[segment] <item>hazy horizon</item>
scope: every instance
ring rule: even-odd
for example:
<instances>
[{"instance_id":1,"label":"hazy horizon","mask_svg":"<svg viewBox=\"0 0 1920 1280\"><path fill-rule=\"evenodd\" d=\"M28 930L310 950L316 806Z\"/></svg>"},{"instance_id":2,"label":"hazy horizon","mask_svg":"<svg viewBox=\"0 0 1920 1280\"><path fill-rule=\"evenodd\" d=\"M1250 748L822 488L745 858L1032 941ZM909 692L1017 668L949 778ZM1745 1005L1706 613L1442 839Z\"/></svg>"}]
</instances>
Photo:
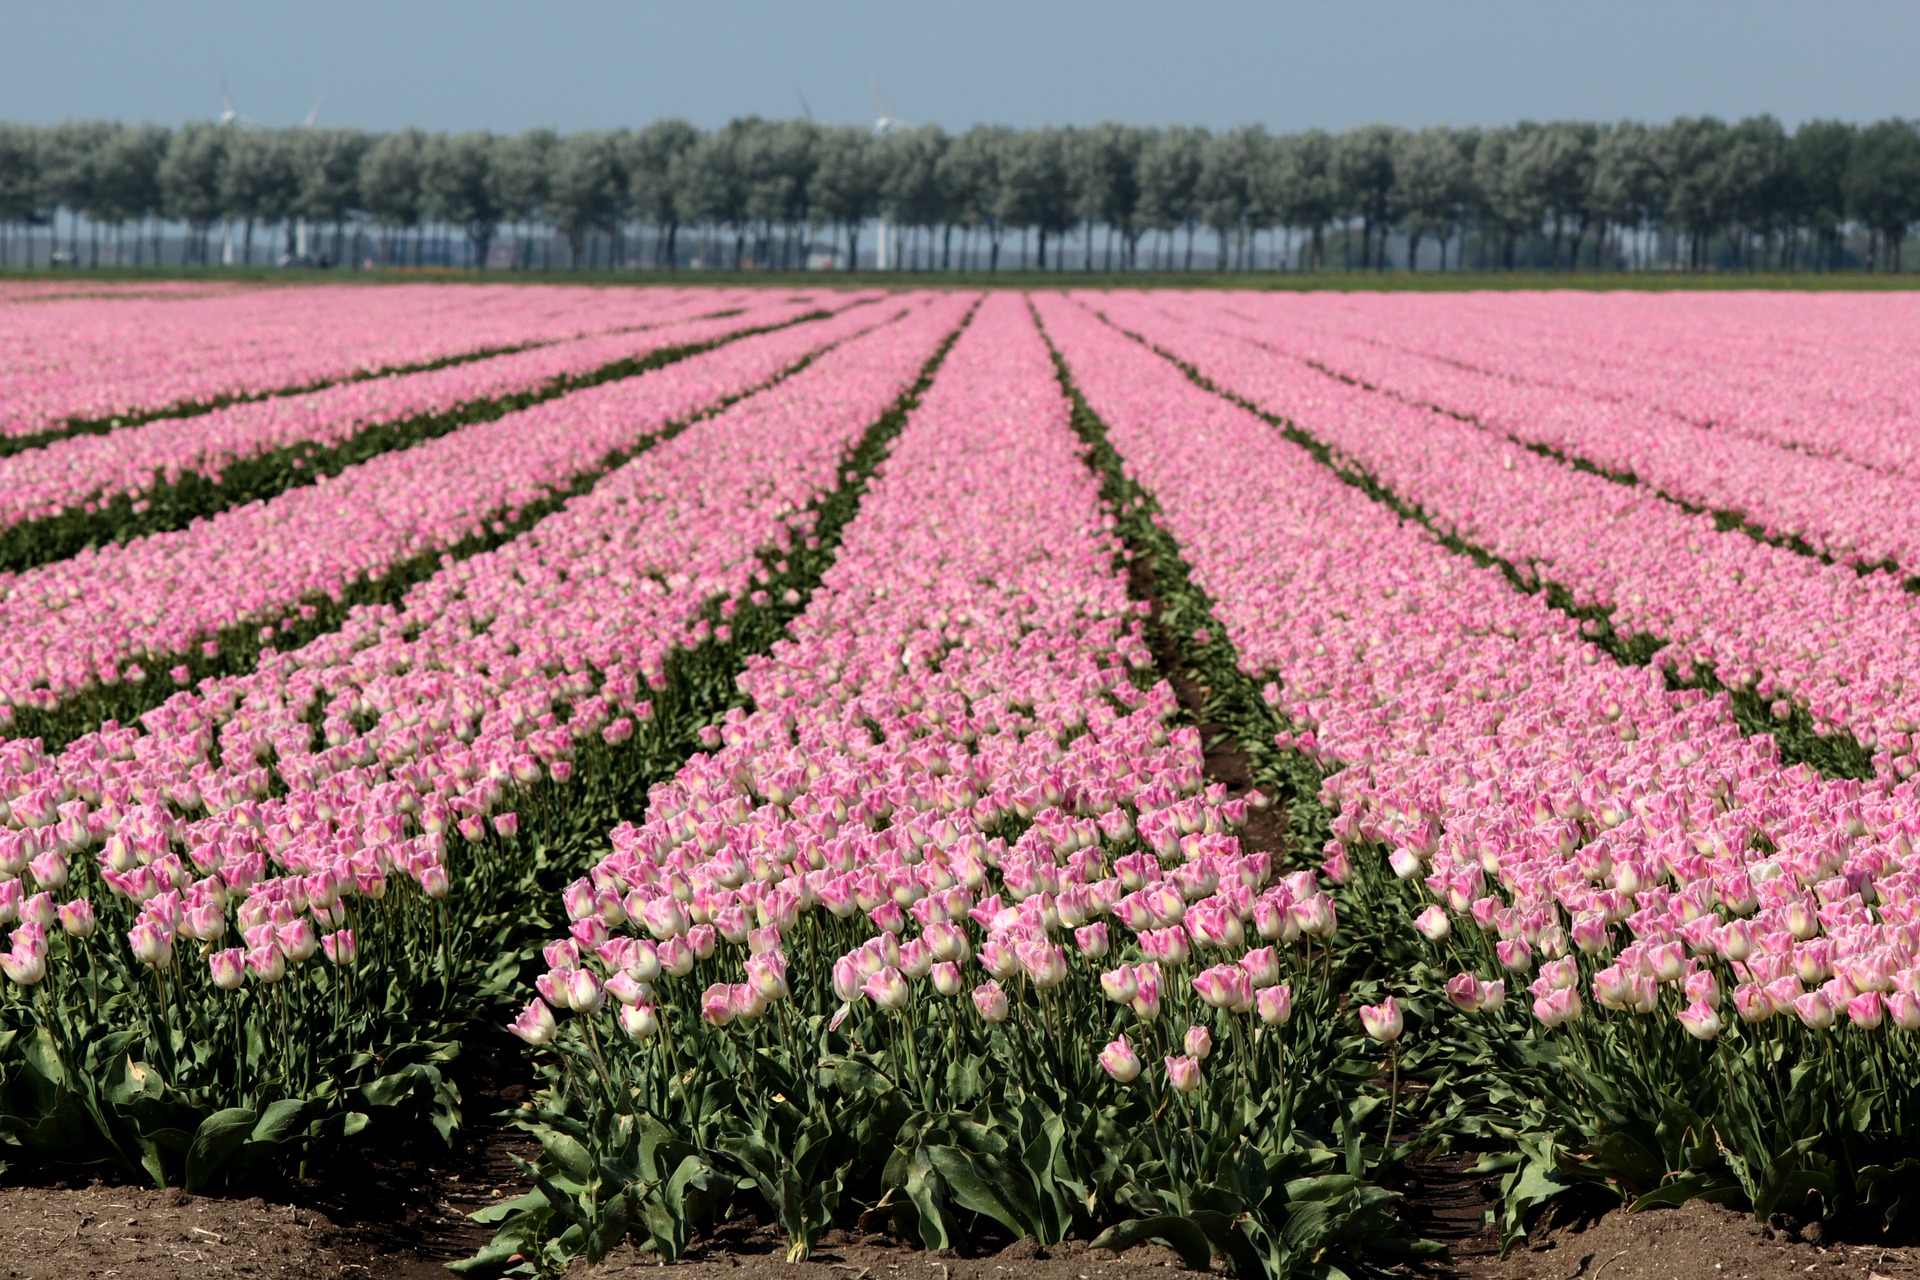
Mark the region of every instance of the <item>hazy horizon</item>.
<instances>
[{"instance_id":1,"label":"hazy horizon","mask_svg":"<svg viewBox=\"0 0 1920 1280\"><path fill-rule=\"evenodd\" d=\"M217 1L164 7L108 0L87 6L14 3L0 10L0 119L37 123L89 117L176 124L218 115L223 73L238 111L265 125L298 124L323 94L319 123L508 132L544 125L566 130L640 124L671 115L711 128L739 115L812 116L824 122L871 123L876 79L899 119L962 129L979 121L1024 126L1099 122L1344 128L1361 123L1491 125L1526 119L1666 120L1676 116L1773 114L1790 128L1809 119L1920 116L1911 58L1920 45L1920 6L1851 0L1822 5L1636 0L1591 11L1502 0L1443 8L1397 0L1334 8L1298 3L1054 3L1042 9L993 0L957 7L823 0L802 7L721 0L699 6L628 6L609 0L565 0L533 19L513 5L427 0L396 7L350 0L318 10Z\"/></svg>"}]
</instances>

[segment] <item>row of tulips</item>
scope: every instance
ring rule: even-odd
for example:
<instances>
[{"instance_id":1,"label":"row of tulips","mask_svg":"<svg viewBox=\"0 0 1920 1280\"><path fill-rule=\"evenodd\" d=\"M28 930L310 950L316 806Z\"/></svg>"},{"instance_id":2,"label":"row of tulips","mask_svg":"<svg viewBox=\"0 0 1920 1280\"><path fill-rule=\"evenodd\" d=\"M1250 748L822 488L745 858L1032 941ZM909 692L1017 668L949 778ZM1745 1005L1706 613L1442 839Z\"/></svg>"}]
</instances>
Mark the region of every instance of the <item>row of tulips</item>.
<instances>
[{"instance_id":1,"label":"row of tulips","mask_svg":"<svg viewBox=\"0 0 1920 1280\"><path fill-rule=\"evenodd\" d=\"M1911 298L1900 295L1838 294L1820 297L1748 293L1727 295L1677 295L1656 300L1623 294L1602 299L1567 295L1482 296L1471 308L1356 301L1347 314L1376 339L1529 383L1644 405L1694 424L1813 454L1844 458L1878 470L1920 475L1920 448L1913 431L1920 395L1903 358L1920 317Z\"/></svg>"},{"instance_id":2,"label":"row of tulips","mask_svg":"<svg viewBox=\"0 0 1920 1280\"><path fill-rule=\"evenodd\" d=\"M1267 853L1244 853L1234 833L1259 795L1234 800L1204 780L1200 739L1153 670L1108 509L1025 301L990 296L905 430L812 603L740 680L752 706L728 714L715 744L651 793L644 821L614 829L609 853L563 895L570 928L544 949L547 968L513 1030L550 1054L551 1088L531 1127L545 1148L534 1192L483 1217L504 1221L495 1245L471 1264L530 1272L603 1251L631 1231L670 1259L707 1216L756 1203L778 1221L798 1259L827 1227L878 1212L908 1238L941 1248L994 1228L1055 1243L1070 1231L1109 1228L1108 1243L1164 1238L1195 1262L1225 1252L1245 1274L1273 1274L1394 1243L1387 1193L1364 1182L1361 1026L1338 1012L1321 960L1339 919L1313 872L1281 873ZM1390 1041L1400 1025L1389 1001L1368 1031Z\"/></svg>"},{"instance_id":3,"label":"row of tulips","mask_svg":"<svg viewBox=\"0 0 1920 1280\"><path fill-rule=\"evenodd\" d=\"M694 732L730 703L742 653L766 642L818 574L828 539L872 460L873 438L967 305L964 298L907 298L791 376L643 453L522 536L489 553L451 563L392 607L357 610L339 630L291 653L264 652L256 670L178 693L134 726L103 728L51 756L30 740L0 746L6 828L0 831L0 915L13 925L0 1010L0 1135L37 1161L142 1165L155 1178L209 1186L264 1158L287 1158L353 1132L379 1111L416 1107L447 1128L459 1102L443 1070L461 1029L513 980L544 869L562 866L694 745Z\"/></svg>"},{"instance_id":4,"label":"row of tulips","mask_svg":"<svg viewBox=\"0 0 1920 1280\"><path fill-rule=\"evenodd\" d=\"M778 299L762 302L689 292L684 298L665 300L655 321L636 330L569 339L429 371L339 383L313 392L238 403L206 414L157 420L103 434L77 434L0 459L0 561L15 569L72 551L49 545L44 524L55 516L96 529L107 512L138 518L190 477L205 487L222 488L229 471L258 467L262 455L283 454L293 478L325 465L341 447L384 426L390 439L397 424L420 422L429 428L405 433L416 438L450 429L490 402L534 398L573 385L607 366L637 361L658 350L706 344L741 330L782 323L803 314L803 305Z\"/></svg>"},{"instance_id":5,"label":"row of tulips","mask_svg":"<svg viewBox=\"0 0 1920 1280\"><path fill-rule=\"evenodd\" d=\"M416 285L375 287L340 285L196 295L53 299L0 312L0 344L10 356L0 372L0 437L37 439L83 426L103 427L297 389L309 389L331 382L649 323L657 305L674 305L688 290L584 290L554 287Z\"/></svg>"},{"instance_id":6,"label":"row of tulips","mask_svg":"<svg viewBox=\"0 0 1920 1280\"><path fill-rule=\"evenodd\" d=\"M598 385L371 459L317 483L214 515L180 530L107 546L1 579L8 593L0 603L0 703L40 713L31 728L46 735L90 727L118 710L131 688L137 708L148 681L159 687L190 682L197 673L192 658L230 664L366 583L378 584L401 561L431 565L441 553L518 520L523 510L551 500L725 401L761 384L810 354L884 319L874 308L858 308L821 320L747 337L631 379Z\"/></svg>"},{"instance_id":7,"label":"row of tulips","mask_svg":"<svg viewBox=\"0 0 1920 1280\"><path fill-rule=\"evenodd\" d=\"M1434 1083L1435 1120L1506 1149L1509 1226L1540 1201L1577 1182L1603 1181L1626 1195L1672 1201L1699 1194L1798 1211L1894 1210L1913 1189L1913 1027L1920 1027L1920 922L1913 909L1920 871L1911 843L1920 815L1912 784L1838 782L1777 764L1768 740L1741 734L1723 697L1667 688L1654 672L1616 665L1565 616L1394 515L1254 414L1198 387L1174 365L1063 298L1037 304L1082 389L1212 602L1240 671L1287 723L1275 747L1319 763L1333 819L1321 869L1340 884L1346 921L1378 953L1382 979L1398 985L1416 1065Z\"/></svg>"},{"instance_id":8,"label":"row of tulips","mask_svg":"<svg viewBox=\"0 0 1920 1280\"><path fill-rule=\"evenodd\" d=\"M1215 325L1271 343L1275 355L1311 360L1320 367L1403 397L1412 404L1466 417L1503 437L1551 451L1615 476L1629 477L1679 503L1717 513L1762 537L1856 566L1896 565L1907 577L1920 573L1920 540L1902 514L1920 503L1920 473L1876 470L1841 457L1815 455L1731 431L1704 428L1657 405L1537 384L1384 345L1369 334L1348 334L1268 303L1247 312L1253 323L1214 310L1203 302L1169 307L1187 321ZM1631 385L1638 373L1621 371L1614 381ZM1911 436L1916 421L1902 417L1899 431Z\"/></svg>"},{"instance_id":9,"label":"row of tulips","mask_svg":"<svg viewBox=\"0 0 1920 1280\"><path fill-rule=\"evenodd\" d=\"M1339 381L1255 343L1156 317L1122 299L1088 299L1120 326L1143 334L1218 386L1285 420L1390 491L1435 528L1513 566L1524 582L1559 586L1574 610L1601 613L1614 633L1636 639L1643 656L1684 679L1699 669L1756 704L1765 726L1787 730L1797 708L1809 718L1812 733L1832 742L1812 745L1813 758L1849 773L1910 777L1917 765L1911 733L1920 726L1920 606L1887 574L1865 576L1719 529L1713 521L1525 450L1469 425Z\"/></svg>"}]
</instances>

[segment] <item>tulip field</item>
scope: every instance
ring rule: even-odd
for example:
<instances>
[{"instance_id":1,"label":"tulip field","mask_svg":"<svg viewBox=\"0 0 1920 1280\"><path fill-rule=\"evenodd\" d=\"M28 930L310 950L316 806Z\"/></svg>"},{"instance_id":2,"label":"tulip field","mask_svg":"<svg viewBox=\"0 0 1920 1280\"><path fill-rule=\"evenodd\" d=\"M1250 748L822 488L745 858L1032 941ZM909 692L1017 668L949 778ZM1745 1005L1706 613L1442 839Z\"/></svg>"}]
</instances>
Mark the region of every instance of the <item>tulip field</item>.
<instances>
[{"instance_id":1,"label":"tulip field","mask_svg":"<svg viewBox=\"0 0 1920 1280\"><path fill-rule=\"evenodd\" d=\"M1920 539L1920 389L1906 354L1920 331L1913 295L869 291L411 285L0 293L0 746L0 1155L11 1177L116 1176L210 1192L302 1177L337 1152L417 1135L462 1142L475 1060L531 1081L523 1193L475 1214L494 1239L457 1270L550 1275L627 1243L672 1261L724 1221L759 1221L799 1260L840 1227L940 1250L1011 1237L1162 1245L1240 1276L1363 1276L1436 1254L1408 1190L1435 1168L1497 1179L1489 1224L1516 1243L1550 1201L1645 1208L1697 1200L1873 1231L1920 1206Z\"/></svg>"}]
</instances>

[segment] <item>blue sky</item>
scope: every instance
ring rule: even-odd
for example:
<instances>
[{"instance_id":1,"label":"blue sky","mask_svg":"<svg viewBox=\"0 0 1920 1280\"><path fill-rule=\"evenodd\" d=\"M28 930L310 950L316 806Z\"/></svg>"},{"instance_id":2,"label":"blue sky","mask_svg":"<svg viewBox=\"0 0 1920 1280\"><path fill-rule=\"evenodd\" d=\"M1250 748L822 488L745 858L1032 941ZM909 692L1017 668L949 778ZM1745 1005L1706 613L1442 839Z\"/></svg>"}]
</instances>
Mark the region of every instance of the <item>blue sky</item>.
<instances>
[{"instance_id":1,"label":"blue sky","mask_svg":"<svg viewBox=\"0 0 1920 1280\"><path fill-rule=\"evenodd\" d=\"M515 5L485 0L328 0L303 4L129 0L0 0L0 118L38 122L89 116L174 123L216 115L223 69L239 110L268 124L296 123L323 92L322 122L377 128L600 128L678 114L707 127L739 114L797 115L802 94L823 122L871 121L875 77L903 120L947 125L1126 122L1343 128L1362 122L1492 124L1526 118L1667 119L1680 114L1774 114L1790 125L1815 117L1920 116L1920 4L1854 0L1673 0L1595 4L1373 0L1303 3L980 0L946 4L837 0L785 3L708 0L667 4L577 0Z\"/></svg>"}]
</instances>

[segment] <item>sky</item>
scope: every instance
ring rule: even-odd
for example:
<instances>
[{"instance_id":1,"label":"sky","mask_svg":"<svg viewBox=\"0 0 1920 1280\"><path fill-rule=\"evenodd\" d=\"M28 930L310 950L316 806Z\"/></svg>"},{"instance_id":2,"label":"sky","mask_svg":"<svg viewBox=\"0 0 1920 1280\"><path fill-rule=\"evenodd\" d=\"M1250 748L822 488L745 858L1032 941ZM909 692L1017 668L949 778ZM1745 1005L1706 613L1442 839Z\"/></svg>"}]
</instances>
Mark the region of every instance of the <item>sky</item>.
<instances>
[{"instance_id":1,"label":"sky","mask_svg":"<svg viewBox=\"0 0 1920 1280\"><path fill-rule=\"evenodd\" d=\"M806 108L823 123L871 123L876 82L900 120L946 126L1134 123L1346 128L1360 123L1490 125L1525 119L1775 115L1790 127L1809 118L1920 117L1920 4L1882 0L1623 0L1579 5L1551 0L1268 0L973 0L943 4L871 0L698 0L668 4L607 0L333 0L302 4L224 0L0 0L0 119L44 123L75 117L178 123L217 115L223 73L238 111L266 125L297 124L322 96L319 121L375 129L572 129L635 125L673 114L711 128L739 115L794 116Z\"/></svg>"}]
</instances>

